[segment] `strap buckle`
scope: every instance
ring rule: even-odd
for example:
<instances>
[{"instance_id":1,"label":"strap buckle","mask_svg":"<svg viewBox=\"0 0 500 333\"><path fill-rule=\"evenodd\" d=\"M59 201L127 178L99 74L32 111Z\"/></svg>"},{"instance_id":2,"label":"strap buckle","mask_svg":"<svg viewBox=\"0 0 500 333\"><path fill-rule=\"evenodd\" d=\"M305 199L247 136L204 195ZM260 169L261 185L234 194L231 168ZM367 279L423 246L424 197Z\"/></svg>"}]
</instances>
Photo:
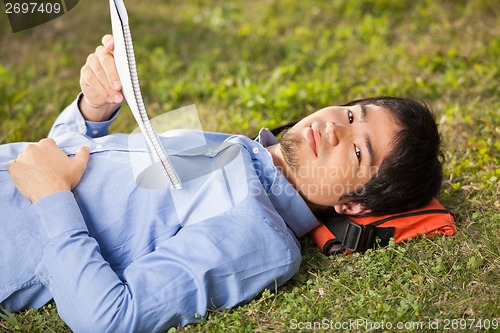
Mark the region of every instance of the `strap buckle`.
<instances>
[{"instance_id":1,"label":"strap buckle","mask_svg":"<svg viewBox=\"0 0 500 333\"><path fill-rule=\"evenodd\" d=\"M346 223L347 221L345 232L341 240L340 240L344 248L352 252L363 252L367 249L373 247L375 239L376 234L374 226L368 225L364 226L356 223L350 220L351 219L346 219Z\"/></svg>"}]
</instances>

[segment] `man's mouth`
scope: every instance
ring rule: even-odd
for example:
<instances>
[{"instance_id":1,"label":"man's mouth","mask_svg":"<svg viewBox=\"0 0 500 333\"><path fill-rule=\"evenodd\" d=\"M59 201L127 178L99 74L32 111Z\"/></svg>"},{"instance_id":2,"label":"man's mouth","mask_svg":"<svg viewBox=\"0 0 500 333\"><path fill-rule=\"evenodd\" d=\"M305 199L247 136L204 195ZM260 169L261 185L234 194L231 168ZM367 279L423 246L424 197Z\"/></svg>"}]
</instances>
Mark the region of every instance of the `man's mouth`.
<instances>
[{"instance_id":1,"label":"man's mouth","mask_svg":"<svg viewBox=\"0 0 500 333\"><path fill-rule=\"evenodd\" d=\"M316 156L318 155L317 152L318 148L317 147L318 140L316 139L319 139L317 131L316 131L311 127L310 126L306 134L306 139L312 150Z\"/></svg>"}]
</instances>

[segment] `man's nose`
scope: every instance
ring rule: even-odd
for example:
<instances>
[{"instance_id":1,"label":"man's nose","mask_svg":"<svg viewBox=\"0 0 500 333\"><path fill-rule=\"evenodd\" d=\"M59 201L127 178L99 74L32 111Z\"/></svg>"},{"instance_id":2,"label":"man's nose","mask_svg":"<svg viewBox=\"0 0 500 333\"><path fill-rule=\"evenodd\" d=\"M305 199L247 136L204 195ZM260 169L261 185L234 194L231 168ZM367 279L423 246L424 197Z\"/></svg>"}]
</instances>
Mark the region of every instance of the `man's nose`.
<instances>
[{"instance_id":1,"label":"man's nose","mask_svg":"<svg viewBox=\"0 0 500 333\"><path fill-rule=\"evenodd\" d=\"M348 136L350 131L347 125L339 123L328 121L326 124L325 130L327 138L329 144L333 146L338 145L340 141Z\"/></svg>"}]
</instances>

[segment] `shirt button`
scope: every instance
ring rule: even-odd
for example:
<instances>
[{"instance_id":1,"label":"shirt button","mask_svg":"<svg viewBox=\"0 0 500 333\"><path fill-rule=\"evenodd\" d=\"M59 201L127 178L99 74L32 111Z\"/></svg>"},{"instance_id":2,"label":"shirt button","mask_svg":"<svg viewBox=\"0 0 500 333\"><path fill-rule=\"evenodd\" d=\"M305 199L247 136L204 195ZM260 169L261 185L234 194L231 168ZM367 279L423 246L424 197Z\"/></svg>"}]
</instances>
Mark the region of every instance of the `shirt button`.
<instances>
[{"instance_id":1,"label":"shirt button","mask_svg":"<svg viewBox=\"0 0 500 333\"><path fill-rule=\"evenodd\" d=\"M211 152L207 152L206 154L205 152L205 156L210 157L212 156L212 153Z\"/></svg>"},{"instance_id":2,"label":"shirt button","mask_svg":"<svg viewBox=\"0 0 500 333\"><path fill-rule=\"evenodd\" d=\"M255 147L255 149L254 147L252 151L254 154L258 154L259 152L259 148Z\"/></svg>"},{"instance_id":3,"label":"shirt button","mask_svg":"<svg viewBox=\"0 0 500 333\"><path fill-rule=\"evenodd\" d=\"M104 147L100 144L98 144L97 146L96 144L96 149L100 150L101 149Z\"/></svg>"},{"instance_id":4,"label":"shirt button","mask_svg":"<svg viewBox=\"0 0 500 333\"><path fill-rule=\"evenodd\" d=\"M92 133L94 135L96 135L100 132L97 130L93 130Z\"/></svg>"}]
</instances>

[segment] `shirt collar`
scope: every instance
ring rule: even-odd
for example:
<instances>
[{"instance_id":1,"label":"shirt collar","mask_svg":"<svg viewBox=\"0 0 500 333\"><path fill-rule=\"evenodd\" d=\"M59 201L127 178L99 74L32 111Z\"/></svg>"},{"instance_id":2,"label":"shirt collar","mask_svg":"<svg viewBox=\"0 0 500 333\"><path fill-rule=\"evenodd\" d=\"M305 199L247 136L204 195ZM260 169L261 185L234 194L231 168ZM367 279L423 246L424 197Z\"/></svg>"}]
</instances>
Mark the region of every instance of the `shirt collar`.
<instances>
[{"instance_id":1,"label":"shirt collar","mask_svg":"<svg viewBox=\"0 0 500 333\"><path fill-rule=\"evenodd\" d=\"M272 134L270 130L266 128L262 128L259 132L258 136L255 140L263 146L266 147L276 144L280 143L279 142L276 137Z\"/></svg>"}]
</instances>

